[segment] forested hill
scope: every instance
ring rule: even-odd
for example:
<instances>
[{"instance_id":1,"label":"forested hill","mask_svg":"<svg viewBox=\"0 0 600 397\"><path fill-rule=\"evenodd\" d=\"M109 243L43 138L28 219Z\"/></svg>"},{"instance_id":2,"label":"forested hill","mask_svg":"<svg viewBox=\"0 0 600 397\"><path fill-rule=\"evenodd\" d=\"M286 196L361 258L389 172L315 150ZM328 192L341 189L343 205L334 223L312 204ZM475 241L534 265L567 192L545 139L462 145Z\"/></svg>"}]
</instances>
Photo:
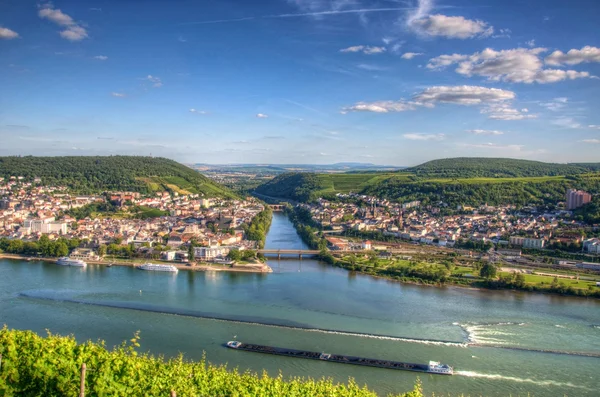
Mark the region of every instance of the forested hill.
<instances>
[{"instance_id":1,"label":"forested hill","mask_svg":"<svg viewBox=\"0 0 600 397\"><path fill-rule=\"evenodd\" d=\"M456 178L485 177L489 178L506 177L531 177L546 176L569 175L579 174L598 169L599 164L590 163L588 164L567 164L547 163L535 161L504 158L450 158L430 161L415 167L409 168L404 171L413 173L418 176L423 177Z\"/></svg>"},{"instance_id":2,"label":"forested hill","mask_svg":"<svg viewBox=\"0 0 600 397\"><path fill-rule=\"evenodd\" d=\"M79 156L57 157L0 157L0 177L8 178L21 176L31 181L36 177L41 178L44 185L65 186L79 193L95 193L105 191L134 191L144 193L151 193L157 191L166 191L177 192L181 194L200 193L207 197L236 197L231 191L188 167L169 159L135 156Z\"/></svg>"},{"instance_id":3,"label":"forested hill","mask_svg":"<svg viewBox=\"0 0 600 397\"><path fill-rule=\"evenodd\" d=\"M565 199L566 190L570 188L582 189L594 194L600 194L600 174L596 168L598 164L551 164L529 161L505 159L460 159L436 160L401 172L342 173L332 174L300 173L288 173L280 175L272 180L257 187L255 192L268 196L289 199L304 202L314 201L320 197L334 199L338 193L355 193L369 195L401 202L419 200L424 205L438 205L444 202L450 209L462 205L471 206L509 204L519 205L536 204L554 204Z\"/></svg>"}]
</instances>

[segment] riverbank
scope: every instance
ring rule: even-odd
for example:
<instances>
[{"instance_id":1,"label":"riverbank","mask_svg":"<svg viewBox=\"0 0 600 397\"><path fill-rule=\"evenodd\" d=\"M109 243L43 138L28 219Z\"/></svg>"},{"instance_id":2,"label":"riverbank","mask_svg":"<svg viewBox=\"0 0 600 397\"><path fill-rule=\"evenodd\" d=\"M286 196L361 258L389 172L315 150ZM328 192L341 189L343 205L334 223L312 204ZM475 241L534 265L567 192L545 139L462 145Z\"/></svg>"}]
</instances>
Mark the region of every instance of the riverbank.
<instances>
[{"instance_id":1,"label":"riverbank","mask_svg":"<svg viewBox=\"0 0 600 397\"><path fill-rule=\"evenodd\" d=\"M201 263L194 265L185 264L181 263L154 261L156 263L173 265L180 270L195 271L208 271L231 272L260 273L273 273L272 268L265 263L255 262L246 264L222 265L216 265L208 263ZM40 261L53 263L57 262L58 258L44 257L33 257L24 255L0 253L0 259L6 259L30 261ZM112 266L119 266L134 267L143 263L129 260L120 260L109 260L87 261L85 262L91 265Z\"/></svg>"},{"instance_id":2,"label":"riverbank","mask_svg":"<svg viewBox=\"0 0 600 397\"><path fill-rule=\"evenodd\" d=\"M472 288L484 290L511 290L583 297L600 298L600 288L592 281L581 280L575 275L571 278L556 278L535 274L519 276L515 273L498 271L498 277L487 279L480 277L478 268L457 263L452 259L445 259L441 261L433 261L429 258L408 261L395 258L384 259L379 257L378 252L374 251L369 255L357 255L350 252L336 252L336 254L343 254L342 258L333 256L331 252L326 249L327 243L319 229L305 209L298 207L287 207L285 211L295 228L299 236L306 244L315 249L321 249L320 259L328 264L351 271L376 277L410 284L440 286L450 286Z\"/></svg>"}]
</instances>

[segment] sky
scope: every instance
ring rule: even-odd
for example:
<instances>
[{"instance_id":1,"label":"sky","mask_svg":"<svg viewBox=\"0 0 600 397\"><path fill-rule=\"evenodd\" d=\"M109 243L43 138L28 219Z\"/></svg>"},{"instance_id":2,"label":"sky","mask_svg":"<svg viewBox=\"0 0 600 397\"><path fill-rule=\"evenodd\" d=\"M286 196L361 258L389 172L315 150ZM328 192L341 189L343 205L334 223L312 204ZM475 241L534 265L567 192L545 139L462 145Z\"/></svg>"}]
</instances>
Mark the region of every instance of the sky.
<instances>
[{"instance_id":1,"label":"sky","mask_svg":"<svg viewBox=\"0 0 600 397\"><path fill-rule=\"evenodd\" d=\"M58 0L54 1L0 0L0 155L147 155L167 157L186 163L223 163L323 164L355 162L408 166L439 158L470 156L519 158L554 162L600 162L600 33L600 2L596 0L309 0L144 0Z\"/></svg>"}]
</instances>

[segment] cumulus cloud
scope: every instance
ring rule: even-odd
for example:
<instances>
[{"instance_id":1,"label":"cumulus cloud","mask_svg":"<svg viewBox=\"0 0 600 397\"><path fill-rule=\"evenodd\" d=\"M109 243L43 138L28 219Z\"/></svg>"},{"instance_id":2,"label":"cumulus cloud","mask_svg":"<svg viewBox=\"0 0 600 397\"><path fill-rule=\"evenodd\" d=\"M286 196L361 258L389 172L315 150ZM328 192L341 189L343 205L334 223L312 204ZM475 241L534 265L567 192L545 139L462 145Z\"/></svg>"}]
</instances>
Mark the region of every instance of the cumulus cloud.
<instances>
[{"instance_id":1,"label":"cumulus cloud","mask_svg":"<svg viewBox=\"0 0 600 397\"><path fill-rule=\"evenodd\" d=\"M474 75L486 77L490 80L523 83L550 83L564 80L590 77L589 72L579 72L572 70L544 69L540 54L548 50L544 48L519 48L507 50L496 51L490 48L470 55L459 54L443 55L430 59L427 68L435 70L440 70L453 64L458 64L456 72L469 77Z\"/></svg>"},{"instance_id":2,"label":"cumulus cloud","mask_svg":"<svg viewBox=\"0 0 600 397\"><path fill-rule=\"evenodd\" d=\"M498 135L502 135L505 133L504 132L496 130L472 129L474 130L466 130L466 132L471 134L478 135L490 135L494 136Z\"/></svg>"},{"instance_id":3,"label":"cumulus cloud","mask_svg":"<svg viewBox=\"0 0 600 397\"><path fill-rule=\"evenodd\" d=\"M122 98L126 96L127 95L123 93L113 92L110 94L114 97L117 97Z\"/></svg>"},{"instance_id":4,"label":"cumulus cloud","mask_svg":"<svg viewBox=\"0 0 600 397\"><path fill-rule=\"evenodd\" d=\"M0 26L0 39L11 40L9 39L14 39L19 37L19 34L12 30L4 27Z\"/></svg>"},{"instance_id":5,"label":"cumulus cloud","mask_svg":"<svg viewBox=\"0 0 600 397\"><path fill-rule=\"evenodd\" d=\"M470 20L460 16L448 16L440 14L436 14L414 21L413 26L415 26L420 33L430 36L440 36L448 38L464 39L478 37L489 37L494 31L493 27L480 20Z\"/></svg>"},{"instance_id":6,"label":"cumulus cloud","mask_svg":"<svg viewBox=\"0 0 600 397\"><path fill-rule=\"evenodd\" d=\"M537 115L529 114L527 109L521 109L521 110L513 108L510 104L506 103L501 103L497 104L492 104L487 107L482 109L480 113L488 115L488 118L496 120L508 120L506 121L517 120L532 119L537 118Z\"/></svg>"},{"instance_id":7,"label":"cumulus cloud","mask_svg":"<svg viewBox=\"0 0 600 397\"><path fill-rule=\"evenodd\" d=\"M104 61L108 59L108 56L100 55L96 56L94 56L94 59Z\"/></svg>"},{"instance_id":8,"label":"cumulus cloud","mask_svg":"<svg viewBox=\"0 0 600 397\"><path fill-rule=\"evenodd\" d=\"M538 116L529 114L527 109L518 110L512 107L510 103L515 97L515 93L507 90L475 86L432 86L414 95L411 100L402 99L394 101L359 102L354 105L342 108L341 113L364 111L378 113L401 112L415 110L420 107L434 108L436 104L454 104L466 106L485 106L480 112L492 119L503 120L519 120L536 118Z\"/></svg>"},{"instance_id":9,"label":"cumulus cloud","mask_svg":"<svg viewBox=\"0 0 600 397\"><path fill-rule=\"evenodd\" d=\"M511 100L515 98L515 93L511 91L500 89L475 86L464 86L437 86L431 87L414 96L414 100L425 104L446 103L450 103L462 105L477 105Z\"/></svg>"},{"instance_id":10,"label":"cumulus cloud","mask_svg":"<svg viewBox=\"0 0 600 397\"><path fill-rule=\"evenodd\" d=\"M423 53L405 52L401 57L402 59L406 59L408 60L412 59L417 56L423 55Z\"/></svg>"},{"instance_id":11,"label":"cumulus cloud","mask_svg":"<svg viewBox=\"0 0 600 397\"><path fill-rule=\"evenodd\" d=\"M258 113L257 115L256 113L256 117L259 118L268 118L268 115L262 113Z\"/></svg>"},{"instance_id":12,"label":"cumulus cloud","mask_svg":"<svg viewBox=\"0 0 600 397\"><path fill-rule=\"evenodd\" d=\"M444 139L446 135L439 133L441 134L434 134L412 133L407 133L402 136L406 139L412 140L427 141L439 141Z\"/></svg>"},{"instance_id":13,"label":"cumulus cloud","mask_svg":"<svg viewBox=\"0 0 600 397\"><path fill-rule=\"evenodd\" d=\"M64 28L60 33L60 36L70 41L79 41L89 37L86 29L76 22L68 15L64 13L59 9L55 9L52 3L47 3L39 6L38 16L43 19L46 19Z\"/></svg>"},{"instance_id":14,"label":"cumulus cloud","mask_svg":"<svg viewBox=\"0 0 600 397\"><path fill-rule=\"evenodd\" d=\"M382 53L386 51L385 47L374 46L356 45L358 46L353 46L338 50L343 53L356 53L361 52L364 54L370 55Z\"/></svg>"},{"instance_id":15,"label":"cumulus cloud","mask_svg":"<svg viewBox=\"0 0 600 397\"><path fill-rule=\"evenodd\" d=\"M582 63L596 62L600 62L600 48L590 46L586 46L581 49L570 49L567 53L557 50L550 54L545 60L546 64L556 66L562 65L563 64L574 65Z\"/></svg>"}]
</instances>

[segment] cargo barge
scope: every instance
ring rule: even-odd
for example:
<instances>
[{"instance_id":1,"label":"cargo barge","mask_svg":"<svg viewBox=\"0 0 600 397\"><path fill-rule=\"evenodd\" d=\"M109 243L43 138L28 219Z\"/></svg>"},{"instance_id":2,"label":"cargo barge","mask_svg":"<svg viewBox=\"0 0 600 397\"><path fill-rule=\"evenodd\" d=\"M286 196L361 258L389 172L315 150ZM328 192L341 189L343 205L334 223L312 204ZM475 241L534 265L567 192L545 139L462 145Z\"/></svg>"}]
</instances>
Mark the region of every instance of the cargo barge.
<instances>
[{"instance_id":1,"label":"cargo barge","mask_svg":"<svg viewBox=\"0 0 600 397\"><path fill-rule=\"evenodd\" d=\"M388 360L366 358L351 356L306 351L244 343L237 341L229 341L225 345L232 349L253 352L301 358L331 362L366 366L402 370L435 374L448 375L453 375L453 367L433 361L428 364L421 364L407 363Z\"/></svg>"}]
</instances>

